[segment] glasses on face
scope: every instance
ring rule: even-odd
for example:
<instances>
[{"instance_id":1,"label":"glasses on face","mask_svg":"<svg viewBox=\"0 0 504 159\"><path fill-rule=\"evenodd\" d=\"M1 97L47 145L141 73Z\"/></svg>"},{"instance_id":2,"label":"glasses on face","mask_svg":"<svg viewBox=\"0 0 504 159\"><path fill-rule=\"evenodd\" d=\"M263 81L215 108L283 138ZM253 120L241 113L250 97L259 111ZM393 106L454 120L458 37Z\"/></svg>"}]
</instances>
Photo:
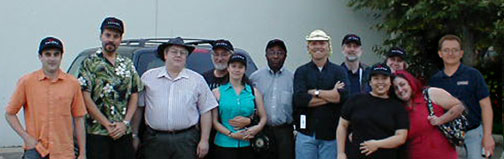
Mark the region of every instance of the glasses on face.
<instances>
[{"instance_id":1,"label":"glasses on face","mask_svg":"<svg viewBox=\"0 0 504 159\"><path fill-rule=\"evenodd\" d=\"M215 57L227 57L232 54L228 53L222 53L218 54L214 52L214 53L211 54Z\"/></svg>"},{"instance_id":2,"label":"glasses on face","mask_svg":"<svg viewBox=\"0 0 504 159\"><path fill-rule=\"evenodd\" d=\"M167 51L169 52L167 53L173 54L171 55L176 55L185 56L189 54L190 53L186 50L178 50L172 49L174 50L171 49Z\"/></svg>"},{"instance_id":3,"label":"glasses on face","mask_svg":"<svg viewBox=\"0 0 504 159\"><path fill-rule=\"evenodd\" d=\"M462 50L458 49L442 49L441 52L446 54L451 53L458 53Z\"/></svg>"},{"instance_id":4,"label":"glasses on face","mask_svg":"<svg viewBox=\"0 0 504 159\"><path fill-rule=\"evenodd\" d=\"M274 56L275 55L280 56L285 54L285 52L283 51L268 51L265 53L269 56Z\"/></svg>"}]
</instances>

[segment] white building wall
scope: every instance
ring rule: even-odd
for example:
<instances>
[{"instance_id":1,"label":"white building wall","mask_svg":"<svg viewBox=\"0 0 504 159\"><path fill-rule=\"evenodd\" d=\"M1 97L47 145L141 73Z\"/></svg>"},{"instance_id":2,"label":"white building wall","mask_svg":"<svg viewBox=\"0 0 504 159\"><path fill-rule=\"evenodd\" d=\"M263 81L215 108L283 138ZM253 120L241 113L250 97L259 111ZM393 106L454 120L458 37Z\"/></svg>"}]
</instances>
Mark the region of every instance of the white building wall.
<instances>
[{"instance_id":1,"label":"white building wall","mask_svg":"<svg viewBox=\"0 0 504 159\"><path fill-rule=\"evenodd\" d=\"M65 72L72 60L80 51L87 48L99 46L99 27L102 20L107 16L116 16L125 21L126 27L126 33L123 39L134 38L163 37L180 36L194 38L207 38L211 39L222 38L229 39L235 46L247 50L252 56L259 68L266 66L264 51L267 41L276 38L284 39L288 48L288 57L285 66L293 71L299 66L309 61L310 57L306 52L306 45L304 37L313 30L319 28L325 30L332 36L334 52L331 61L341 63L343 59L340 46L342 37L348 33L354 33L361 36L364 50L363 61L368 64L382 61L371 52L371 46L380 43L385 35L369 28L376 21L362 12L356 12L346 6L347 0L255 0L251 1L235 0L187 0L183 1L163 0L90 0L83 1L73 0L54 0L36 1L21 0L17 1L2 1L0 7L0 109L0 146L22 145L22 140L8 125L4 118L5 108L14 89L17 81L22 75L41 68L41 64L37 57L37 51L40 40L46 36L51 35L61 38L64 42L65 52L62 67ZM19 117L23 119L21 110Z\"/></svg>"}]
</instances>

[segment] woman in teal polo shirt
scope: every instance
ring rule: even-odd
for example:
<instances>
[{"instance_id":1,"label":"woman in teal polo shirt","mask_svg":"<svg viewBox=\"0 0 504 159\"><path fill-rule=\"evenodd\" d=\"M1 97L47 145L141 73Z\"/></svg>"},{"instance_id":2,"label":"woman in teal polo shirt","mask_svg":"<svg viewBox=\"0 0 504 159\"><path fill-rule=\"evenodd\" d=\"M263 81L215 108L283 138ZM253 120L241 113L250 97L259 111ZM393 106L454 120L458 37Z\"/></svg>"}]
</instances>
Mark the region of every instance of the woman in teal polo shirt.
<instances>
[{"instance_id":1,"label":"woman in teal polo shirt","mask_svg":"<svg viewBox=\"0 0 504 159\"><path fill-rule=\"evenodd\" d=\"M214 142L216 146L214 153L214 158L225 159L240 159L255 158L249 140L253 138L255 134L261 131L266 123L267 119L264 107L262 95L257 89L252 87L245 74L246 66L246 56L239 54L234 54L228 62L229 82L213 90L214 95L219 102L219 108L212 110L213 125L217 132ZM260 118L260 122L256 125L244 125L242 121L253 116L256 111L257 106L257 113Z\"/></svg>"}]
</instances>

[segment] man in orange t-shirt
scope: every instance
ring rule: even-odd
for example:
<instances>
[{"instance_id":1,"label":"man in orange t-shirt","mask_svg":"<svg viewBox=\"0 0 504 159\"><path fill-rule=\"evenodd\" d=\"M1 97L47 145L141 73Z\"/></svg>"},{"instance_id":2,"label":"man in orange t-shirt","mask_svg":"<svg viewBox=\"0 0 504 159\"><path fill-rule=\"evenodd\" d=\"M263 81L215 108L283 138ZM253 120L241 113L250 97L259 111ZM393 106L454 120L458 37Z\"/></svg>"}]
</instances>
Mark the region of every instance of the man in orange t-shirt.
<instances>
[{"instance_id":1,"label":"man in orange t-shirt","mask_svg":"<svg viewBox=\"0 0 504 159\"><path fill-rule=\"evenodd\" d=\"M40 159L44 158L59 159L75 159L73 135L74 136L73 124L75 123L75 130L79 147L79 152L78 159L83 159L86 157L85 144L84 115L87 114L79 83L76 78L60 70L60 66L63 52L63 46L60 40L53 37L47 37L42 40L39 47L38 56L42 64L42 69L36 71L23 76L18 82L16 89L6 109L6 119L9 124L24 141L24 159ZM26 126L24 130L17 116L17 114L22 107L24 109L25 123Z\"/></svg>"}]
</instances>

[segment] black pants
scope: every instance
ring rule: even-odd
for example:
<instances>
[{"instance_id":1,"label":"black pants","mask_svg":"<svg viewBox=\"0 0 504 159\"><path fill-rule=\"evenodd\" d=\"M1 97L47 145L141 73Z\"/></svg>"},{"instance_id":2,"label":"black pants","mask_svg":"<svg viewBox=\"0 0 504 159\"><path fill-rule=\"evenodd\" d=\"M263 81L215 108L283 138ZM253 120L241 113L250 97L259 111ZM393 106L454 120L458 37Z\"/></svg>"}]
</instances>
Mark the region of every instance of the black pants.
<instances>
[{"instance_id":1,"label":"black pants","mask_svg":"<svg viewBox=\"0 0 504 159\"><path fill-rule=\"evenodd\" d=\"M218 159L254 159L256 158L251 147L235 148L227 148L216 146L215 145L215 150L213 153L214 156L211 158Z\"/></svg>"},{"instance_id":2,"label":"black pants","mask_svg":"<svg viewBox=\"0 0 504 159\"><path fill-rule=\"evenodd\" d=\"M263 132L269 136L271 141L270 144L270 148L271 150L269 154L259 154L258 158L265 159L294 159L295 152L294 151L294 137L293 132L294 130L292 125L290 124L283 124L285 125L275 126L266 126L263 130Z\"/></svg>"},{"instance_id":3,"label":"black pants","mask_svg":"<svg viewBox=\"0 0 504 159\"><path fill-rule=\"evenodd\" d=\"M196 155L197 148L200 138L200 131L196 128L191 128L189 130L174 134L166 133L162 133L156 132L151 129L147 129L144 135L142 146L143 159L193 159L197 158L197 153Z\"/></svg>"},{"instance_id":4,"label":"black pants","mask_svg":"<svg viewBox=\"0 0 504 159\"><path fill-rule=\"evenodd\" d=\"M132 134L127 134L116 140L114 140L109 136L98 135L86 134L86 154L88 159L135 159L135 154L132 143Z\"/></svg>"}]
</instances>

